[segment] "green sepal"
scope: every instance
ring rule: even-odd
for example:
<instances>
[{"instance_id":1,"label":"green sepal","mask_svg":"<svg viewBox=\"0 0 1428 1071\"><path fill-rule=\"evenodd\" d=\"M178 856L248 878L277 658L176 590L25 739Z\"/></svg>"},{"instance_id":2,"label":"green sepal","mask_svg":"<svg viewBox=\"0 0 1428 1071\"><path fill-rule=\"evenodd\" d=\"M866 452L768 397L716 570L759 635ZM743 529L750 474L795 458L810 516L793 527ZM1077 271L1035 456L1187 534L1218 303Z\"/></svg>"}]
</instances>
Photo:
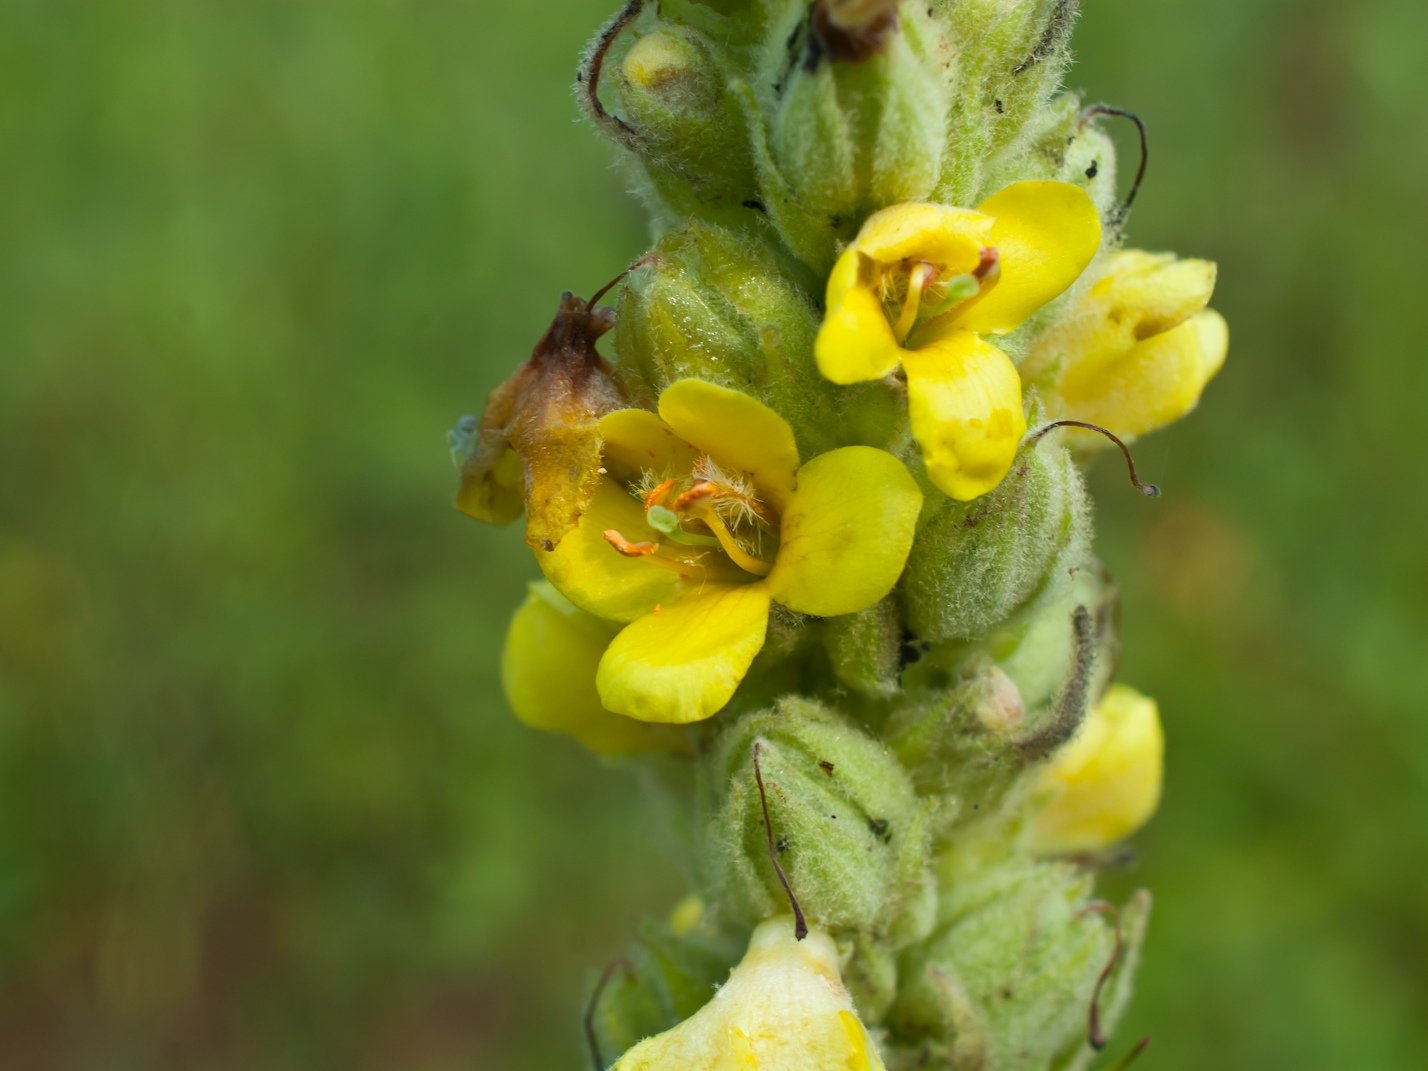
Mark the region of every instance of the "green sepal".
<instances>
[{"instance_id":1,"label":"green sepal","mask_svg":"<svg viewBox=\"0 0 1428 1071\"><path fill-rule=\"evenodd\" d=\"M718 903L729 919L750 923L789 908L772 863L753 762L757 743L771 825L781 865L808 919L838 934L854 934L902 945L918 939L931 922L933 884L928 865L931 802L918 799L905 772L885 746L830 708L803 698L786 698L769 711L748 715L728 727L701 766L697 793L706 836L699 870L709 902Z\"/></svg>"},{"instance_id":2,"label":"green sepal","mask_svg":"<svg viewBox=\"0 0 1428 1071\"><path fill-rule=\"evenodd\" d=\"M1090 511L1081 477L1067 450L1044 442L1022 450L1008 475L993 492L967 503L935 498L920 524L901 590L908 626L917 639L930 643L971 639L988 632L1033 598L1049 602L1070 582L1065 568L1084 558L1090 535Z\"/></svg>"},{"instance_id":3,"label":"green sepal","mask_svg":"<svg viewBox=\"0 0 1428 1071\"><path fill-rule=\"evenodd\" d=\"M1149 897L1139 893L1120 911L1121 947L1117 956L1113 908L1092 900L1093 876L1073 865L1012 859L990 864L983 858L968 866L949 860L936 931L921 945L900 957L900 992L888 1018L901 1044L919 1047L952 1069L995 1068L999 1071L1040 1071L1050 1066L1077 1066L1088 1045L1090 1010L1099 975L1114 958L1112 975L1099 1000L1101 1029L1110 1031L1128 992L1149 908Z\"/></svg>"}]
</instances>

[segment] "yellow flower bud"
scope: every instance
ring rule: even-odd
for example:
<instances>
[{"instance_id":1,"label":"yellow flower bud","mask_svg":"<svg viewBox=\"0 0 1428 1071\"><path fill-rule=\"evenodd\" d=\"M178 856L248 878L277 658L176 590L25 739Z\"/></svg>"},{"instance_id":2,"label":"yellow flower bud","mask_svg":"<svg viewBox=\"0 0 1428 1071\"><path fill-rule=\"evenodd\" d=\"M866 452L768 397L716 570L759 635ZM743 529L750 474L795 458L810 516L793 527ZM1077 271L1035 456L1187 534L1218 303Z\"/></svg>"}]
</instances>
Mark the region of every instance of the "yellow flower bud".
<instances>
[{"instance_id":1,"label":"yellow flower bud","mask_svg":"<svg viewBox=\"0 0 1428 1071\"><path fill-rule=\"evenodd\" d=\"M814 930L799 942L790 917L767 920L754 931L747 953L709 1003L680 1025L636 1045L615 1064L613 1071L826 1071L884 1071L884 1066L856 1012L840 976L836 946L827 934Z\"/></svg>"},{"instance_id":2,"label":"yellow flower bud","mask_svg":"<svg viewBox=\"0 0 1428 1071\"><path fill-rule=\"evenodd\" d=\"M1148 821L1158 805L1162 788L1164 739L1156 702L1127 686L1118 684L1112 686L1087 718L1076 737L1054 756L1040 779L1040 786L1048 801L1030 824L1031 848L1042 855L1094 851L1128 837Z\"/></svg>"},{"instance_id":3,"label":"yellow flower bud","mask_svg":"<svg viewBox=\"0 0 1428 1071\"><path fill-rule=\"evenodd\" d=\"M1206 384L1222 367L1228 347L1228 329L1222 316L1206 307L1213 290L1217 268L1210 261L1177 259L1173 255L1124 250L1108 258L1101 274L1059 322L1038 339L1021 367L1023 379L1040 387L1050 417L1080 420L1102 425L1129 440L1179 419L1195 407ZM1098 449L1104 441L1087 432L1072 432L1077 449Z\"/></svg>"}]
</instances>

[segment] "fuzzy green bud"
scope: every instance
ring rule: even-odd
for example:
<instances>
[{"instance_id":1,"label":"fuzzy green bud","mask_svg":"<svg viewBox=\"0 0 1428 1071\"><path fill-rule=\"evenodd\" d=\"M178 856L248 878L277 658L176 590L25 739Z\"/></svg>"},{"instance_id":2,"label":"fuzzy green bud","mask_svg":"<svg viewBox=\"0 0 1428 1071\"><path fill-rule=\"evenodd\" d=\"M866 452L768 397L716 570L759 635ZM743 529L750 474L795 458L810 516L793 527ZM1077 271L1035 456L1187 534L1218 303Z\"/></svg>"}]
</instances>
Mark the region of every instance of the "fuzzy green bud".
<instances>
[{"instance_id":1,"label":"fuzzy green bud","mask_svg":"<svg viewBox=\"0 0 1428 1071\"><path fill-rule=\"evenodd\" d=\"M922 1049L953 1069L995 1068L999 1071L1029 1071L1082 1065L1094 1055L1090 1040L1102 1045L1124 1002L1149 909L1149 896L1140 892L1120 912L1091 898L1093 876L1071 865L1015 859L958 872L940 901L938 927L930 939L904 959L900 992L889 1018L902 1042L923 1039ZM1115 964L1106 985L1097 986L1103 970Z\"/></svg>"},{"instance_id":2,"label":"fuzzy green bud","mask_svg":"<svg viewBox=\"0 0 1428 1071\"><path fill-rule=\"evenodd\" d=\"M815 0L807 22L800 27L775 82L775 98L763 110L768 119L768 156L760 162L765 205L792 248L819 271L831 261L837 243L851 238L866 215L890 204L927 199L941 174L949 103L941 70L940 37L922 5L871 0Z\"/></svg>"},{"instance_id":3,"label":"fuzzy green bud","mask_svg":"<svg viewBox=\"0 0 1428 1071\"><path fill-rule=\"evenodd\" d=\"M1040 601L1059 595L1068 579L1064 566L1083 560L1090 535L1089 505L1080 475L1066 450L1043 443L1023 450L1008 475L994 491L965 504L946 500L925 516L909 559L902 591L908 624L917 639L932 643L975 638L1000 623L1035 596Z\"/></svg>"},{"instance_id":4,"label":"fuzzy green bud","mask_svg":"<svg viewBox=\"0 0 1428 1071\"><path fill-rule=\"evenodd\" d=\"M665 24L635 39L618 66L614 80L624 109L623 122L630 132L624 142L640 156L652 185L675 217L693 216L727 221L748 221L752 211L742 203L753 198L756 190L749 140L742 114L727 91L719 53L702 35L685 27Z\"/></svg>"},{"instance_id":5,"label":"fuzzy green bud","mask_svg":"<svg viewBox=\"0 0 1428 1071\"><path fill-rule=\"evenodd\" d=\"M707 223L693 223L665 235L630 277L621 297L615 332L622 384L647 406L668 384L685 377L701 378L753 395L779 412L793 428L803 457L811 457L843 442L839 415L845 413L846 393L820 376L809 357L819 317L805 294L790 279L776 251L762 240ZM872 399L863 409L881 416L879 391L867 387L859 393ZM847 423L854 434L861 425L855 417Z\"/></svg>"},{"instance_id":6,"label":"fuzzy green bud","mask_svg":"<svg viewBox=\"0 0 1428 1071\"><path fill-rule=\"evenodd\" d=\"M1115 631L1112 612L1084 585L1074 585L1070 596L1038 611L1023 613L990 640L973 646L951 645L931 653L905 674L908 699L891 714L883 733L910 773L920 793L936 792L950 801L940 816L940 832L979 821L992 837L1014 821L1041 764L1076 733L1114 663Z\"/></svg>"},{"instance_id":7,"label":"fuzzy green bud","mask_svg":"<svg viewBox=\"0 0 1428 1071\"><path fill-rule=\"evenodd\" d=\"M1000 154L1016 178L1042 177L1031 168L1024 132L1029 125L1035 125L1060 83L1069 57L1067 42L1076 11L1076 0L942 0L934 6L935 17L945 25L951 59L946 72L954 105L948 126L949 152L937 197L956 204L972 204L1001 186L988 180L989 160Z\"/></svg>"},{"instance_id":8,"label":"fuzzy green bud","mask_svg":"<svg viewBox=\"0 0 1428 1071\"><path fill-rule=\"evenodd\" d=\"M876 699L887 699L896 695L899 685L902 622L895 600L889 597L862 611L827 619L824 626L824 644L839 682L860 695Z\"/></svg>"},{"instance_id":9,"label":"fuzzy green bud","mask_svg":"<svg viewBox=\"0 0 1428 1071\"><path fill-rule=\"evenodd\" d=\"M899 945L915 939L929 926L933 887L928 869L929 803L919 800L907 775L886 747L830 709L806 699L788 698L769 711L745 716L723 733L702 768L698 802L708 833L706 853L700 869L711 900L736 919L757 920L787 909L787 899L770 856L768 839L771 828L780 865L809 921L836 932L853 932ZM762 810L767 801L768 825Z\"/></svg>"}]
</instances>

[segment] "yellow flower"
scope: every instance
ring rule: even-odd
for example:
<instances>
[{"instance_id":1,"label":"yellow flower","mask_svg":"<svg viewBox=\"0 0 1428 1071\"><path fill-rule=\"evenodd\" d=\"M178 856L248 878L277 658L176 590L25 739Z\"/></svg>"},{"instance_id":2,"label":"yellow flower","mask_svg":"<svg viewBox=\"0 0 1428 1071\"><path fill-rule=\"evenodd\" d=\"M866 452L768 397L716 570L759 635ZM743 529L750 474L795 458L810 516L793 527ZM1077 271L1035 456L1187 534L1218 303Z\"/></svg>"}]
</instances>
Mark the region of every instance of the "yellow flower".
<instances>
[{"instance_id":1,"label":"yellow flower","mask_svg":"<svg viewBox=\"0 0 1428 1071\"><path fill-rule=\"evenodd\" d=\"M1164 740L1156 702L1126 685L1113 685L1087 718L1075 738L1054 756L1040 778L1040 786L1048 802L1030 823L1031 848L1041 854L1062 854L1099 850L1127 837L1149 821L1159 802L1162 787Z\"/></svg>"},{"instance_id":2,"label":"yellow flower","mask_svg":"<svg viewBox=\"0 0 1428 1071\"><path fill-rule=\"evenodd\" d=\"M754 932L746 955L708 1004L684 1022L633 1047L614 1066L613 1071L882 1071L884 1066L841 981L836 946L826 934L812 930L802 942L795 938L792 918L783 917L763 922Z\"/></svg>"},{"instance_id":3,"label":"yellow flower","mask_svg":"<svg viewBox=\"0 0 1428 1071\"><path fill-rule=\"evenodd\" d=\"M968 501L993 489L1007 473L1025 429L1020 378L1008 355L981 336L1008 332L1072 284L1100 248L1100 221L1092 202L1080 187L1060 182L1030 181L1010 185L974 209L912 202L893 206L871 216L835 264L827 286L827 313L815 343L815 356L822 375L841 385L884 377L901 366L907 382L909 420L933 483L952 498Z\"/></svg>"},{"instance_id":4,"label":"yellow flower","mask_svg":"<svg viewBox=\"0 0 1428 1071\"><path fill-rule=\"evenodd\" d=\"M615 756L657 751L682 751L688 746L682 734L672 727L642 723L604 709L595 688L595 675L599 660L618 627L574 607L547 582L532 583L527 598L515 614L508 629L501 664L502 687L517 719L534 728L568 734L597 754Z\"/></svg>"},{"instance_id":5,"label":"yellow flower","mask_svg":"<svg viewBox=\"0 0 1428 1071\"><path fill-rule=\"evenodd\" d=\"M1108 258L1101 276L1081 295L1064 317L1037 341L1021 367L1028 381L1037 383L1053 417L1095 422L1128 440L1179 419L1196 406L1203 389L1224 363L1228 344L1228 328L1221 314L1206 308L1215 284L1216 265L1202 260L1178 260L1172 255L1125 249ZM1078 434L1077 446L1094 446L1105 441L1089 434Z\"/></svg>"},{"instance_id":6,"label":"yellow flower","mask_svg":"<svg viewBox=\"0 0 1428 1071\"><path fill-rule=\"evenodd\" d=\"M573 603L596 616L629 623L610 643L599 663L595 684L605 709L645 721L684 723L710 717L728 702L764 642L771 602L814 617L840 615L870 607L893 589L908 555L922 496L903 464L887 452L855 445L825 453L801 466L791 429L777 413L745 394L700 380L683 378L661 394L657 414L635 409L616 410L600 419L604 475L577 527L553 550L535 552L545 576Z\"/></svg>"}]
</instances>

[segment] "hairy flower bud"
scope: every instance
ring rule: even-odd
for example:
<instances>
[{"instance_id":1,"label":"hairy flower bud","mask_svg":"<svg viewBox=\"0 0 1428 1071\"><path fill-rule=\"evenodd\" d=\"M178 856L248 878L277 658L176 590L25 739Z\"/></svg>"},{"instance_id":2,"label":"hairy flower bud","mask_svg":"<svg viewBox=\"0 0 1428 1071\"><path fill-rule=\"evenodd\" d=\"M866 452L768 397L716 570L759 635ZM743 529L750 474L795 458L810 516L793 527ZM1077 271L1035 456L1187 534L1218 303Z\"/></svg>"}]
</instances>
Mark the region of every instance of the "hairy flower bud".
<instances>
[{"instance_id":1,"label":"hairy flower bud","mask_svg":"<svg viewBox=\"0 0 1428 1071\"><path fill-rule=\"evenodd\" d=\"M909 628L918 639L933 643L974 638L996 626L1035 596L1054 597L1067 580L1063 566L1083 559L1089 536L1089 507L1080 476L1066 451L1043 444L1022 450L1009 474L994 491L968 503L940 501L926 513L912 551L902 592Z\"/></svg>"},{"instance_id":2,"label":"hairy flower bud","mask_svg":"<svg viewBox=\"0 0 1428 1071\"><path fill-rule=\"evenodd\" d=\"M749 140L743 115L727 91L719 54L704 36L688 28L664 23L633 41L619 66L614 80L624 111L623 121L632 133L625 143L638 153L651 183L676 218L695 214L708 219L749 220L750 210L742 204L754 196L756 187Z\"/></svg>"},{"instance_id":3,"label":"hairy flower bud","mask_svg":"<svg viewBox=\"0 0 1428 1071\"><path fill-rule=\"evenodd\" d=\"M790 423L804 455L811 456L844 441L860 441L858 413L867 403L849 408L835 387L819 376L808 359L819 320L806 295L788 278L774 249L764 242L711 224L691 223L664 236L628 280L621 298L615 336L622 380L632 393L652 398L672 382L689 376L750 393L778 411Z\"/></svg>"},{"instance_id":4,"label":"hairy flower bud","mask_svg":"<svg viewBox=\"0 0 1428 1071\"><path fill-rule=\"evenodd\" d=\"M830 262L837 242L851 238L866 215L889 204L928 198L941 172L948 107L937 27L926 18L924 5L862 0L815 0L808 21L797 30L768 115L768 157L761 169L765 205L794 250L820 270Z\"/></svg>"},{"instance_id":5,"label":"hairy flower bud","mask_svg":"<svg viewBox=\"0 0 1428 1071\"><path fill-rule=\"evenodd\" d=\"M995 1068L999 1071L1040 1071L1050 1066L1080 1066L1095 1053L1088 1042L1094 1032L1099 1045L1119 1014L1144 930L1150 897L1140 892L1119 912L1090 898L1093 877L1070 865L1011 859L996 865L959 870L940 901L937 928L929 940L905 957L900 993L888 1018L905 1044L917 1038L936 1063L956 1069ZM1105 984L1098 981L1109 963L1114 965Z\"/></svg>"},{"instance_id":6,"label":"hairy flower bud","mask_svg":"<svg viewBox=\"0 0 1428 1071\"><path fill-rule=\"evenodd\" d=\"M710 898L738 918L758 918L776 911L787 901L767 848L771 827L780 863L808 920L837 932L852 931L901 944L925 929L932 888L927 868L929 806L917 797L907 776L887 748L827 708L807 700L789 698L770 711L746 716L726 730L703 769L698 799L711 842L701 865ZM766 828L754 765L756 745L768 812Z\"/></svg>"}]
</instances>

